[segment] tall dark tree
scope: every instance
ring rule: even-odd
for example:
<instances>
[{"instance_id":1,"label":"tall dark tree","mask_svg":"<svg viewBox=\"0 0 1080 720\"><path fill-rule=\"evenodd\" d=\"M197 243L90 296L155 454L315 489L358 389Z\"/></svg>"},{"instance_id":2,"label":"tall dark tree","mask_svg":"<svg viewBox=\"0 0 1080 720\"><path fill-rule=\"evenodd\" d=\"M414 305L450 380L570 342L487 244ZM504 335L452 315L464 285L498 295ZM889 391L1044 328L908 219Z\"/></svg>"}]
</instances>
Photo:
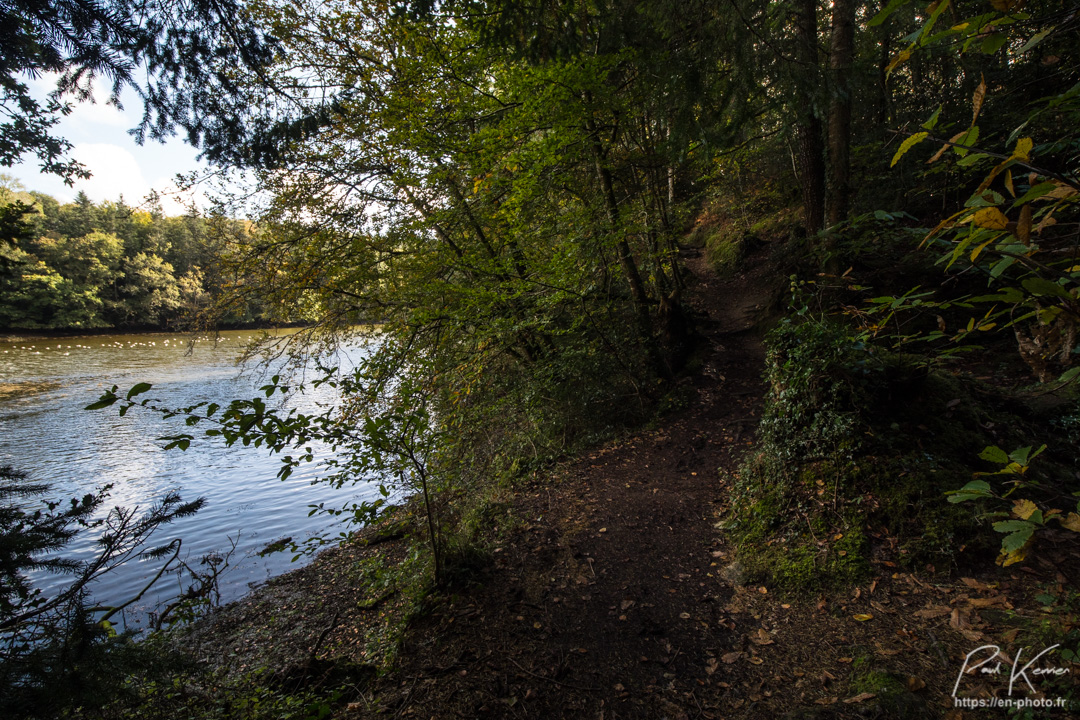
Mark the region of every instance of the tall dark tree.
<instances>
[{"instance_id":1,"label":"tall dark tree","mask_svg":"<svg viewBox=\"0 0 1080 720\"><path fill-rule=\"evenodd\" d=\"M798 65L798 73L802 80L799 84L796 129L800 177L804 211L804 222L808 233L815 234L824 227L826 186L825 181L826 171L824 153L823 125L819 105L819 70L818 9L817 0L795 0L792 10L796 44L795 59Z\"/></svg>"},{"instance_id":2,"label":"tall dark tree","mask_svg":"<svg viewBox=\"0 0 1080 720\"><path fill-rule=\"evenodd\" d=\"M852 102L851 71L854 60L855 0L833 0L829 62L830 98L828 126L829 177L827 207L827 225L834 225L846 218L850 204L850 157Z\"/></svg>"}]
</instances>

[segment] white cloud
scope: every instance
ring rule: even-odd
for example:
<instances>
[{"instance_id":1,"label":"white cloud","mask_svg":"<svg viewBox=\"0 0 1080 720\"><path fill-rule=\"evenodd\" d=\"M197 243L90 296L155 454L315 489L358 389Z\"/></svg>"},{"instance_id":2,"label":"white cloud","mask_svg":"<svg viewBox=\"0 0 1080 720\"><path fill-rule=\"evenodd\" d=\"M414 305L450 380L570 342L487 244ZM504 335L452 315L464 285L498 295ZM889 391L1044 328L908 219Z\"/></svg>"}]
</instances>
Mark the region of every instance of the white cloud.
<instances>
[{"instance_id":1,"label":"white cloud","mask_svg":"<svg viewBox=\"0 0 1080 720\"><path fill-rule=\"evenodd\" d=\"M129 204L138 204L151 191L151 186L146 180L136 159L129 151L117 145L105 143L82 143L75 145L72 155L92 173L92 177L87 180L75 181L74 191L84 191L93 201L116 200L121 194Z\"/></svg>"}]
</instances>

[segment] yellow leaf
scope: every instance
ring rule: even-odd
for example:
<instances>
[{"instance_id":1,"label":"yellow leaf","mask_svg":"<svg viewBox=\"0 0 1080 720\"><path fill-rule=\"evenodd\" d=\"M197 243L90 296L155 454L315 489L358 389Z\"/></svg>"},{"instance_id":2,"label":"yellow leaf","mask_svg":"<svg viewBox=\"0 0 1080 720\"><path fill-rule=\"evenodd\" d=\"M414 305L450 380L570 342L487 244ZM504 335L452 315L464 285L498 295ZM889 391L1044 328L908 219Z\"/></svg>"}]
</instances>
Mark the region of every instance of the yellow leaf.
<instances>
[{"instance_id":1,"label":"yellow leaf","mask_svg":"<svg viewBox=\"0 0 1080 720\"><path fill-rule=\"evenodd\" d=\"M1002 551L997 559L997 564L1006 567L1016 563L1021 562L1026 559L1027 545L1026 545L1015 551L1009 552Z\"/></svg>"},{"instance_id":2,"label":"yellow leaf","mask_svg":"<svg viewBox=\"0 0 1080 720\"><path fill-rule=\"evenodd\" d=\"M873 616L870 614L854 614L853 618L858 621L863 622L873 619Z\"/></svg>"},{"instance_id":3,"label":"yellow leaf","mask_svg":"<svg viewBox=\"0 0 1080 720\"><path fill-rule=\"evenodd\" d=\"M970 259L973 263L975 261L982 251L985 248L997 238L991 238L974 249L971 254Z\"/></svg>"},{"instance_id":4,"label":"yellow leaf","mask_svg":"<svg viewBox=\"0 0 1080 720\"><path fill-rule=\"evenodd\" d=\"M1074 532L1080 533L1080 515L1074 512L1070 512L1066 518L1060 521L1061 526Z\"/></svg>"},{"instance_id":5,"label":"yellow leaf","mask_svg":"<svg viewBox=\"0 0 1080 720\"><path fill-rule=\"evenodd\" d=\"M912 53L910 47L900 52L889 64L886 69L886 75L888 76L892 71L896 67L910 58Z\"/></svg>"},{"instance_id":6,"label":"yellow leaf","mask_svg":"<svg viewBox=\"0 0 1080 720\"><path fill-rule=\"evenodd\" d=\"M1010 159L1020 160L1025 162L1030 159L1030 152L1033 146L1033 140L1029 137L1027 138L1022 138L1018 140Z\"/></svg>"},{"instance_id":7,"label":"yellow leaf","mask_svg":"<svg viewBox=\"0 0 1080 720\"><path fill-rule=\"evenodd\" d=\"M905 153L915 145L928 137L928 132L923 131L912 135L904 140L892 159L890 167L895 166Z\"/></svg>"},{"instance_id":8,"label":"yellow leaf","mask_svg":"<svg viewBox=\"0 0 1080 720\"><path fill-rule=\"evenodd\" d=\"M988 207L977 210L975 214L973 220L976 227L997 230L1005 230L1008 224L1008 221L1005 215L996 207Z\"/></svg>"},{"instance_id":9,"label":"yellow leaf","mask_svg":"<svg viewBox=\"0 0 1080 720\"><path fill-rule=\"evenodd\" d=\"M947 149L954 143L966 135L968 131L966 130L956 134L950 138L948 142L942 145L942 146L927 162L927 164L931 164L940 159Z\"/></svg>"},{"instance_id":10,"label":"yellow leaf","mask_svg":"<svg viewBox=\"0 0 1080 720\"><path fill-rule=\"evenodd\" d=\"M1013 183L1013 180L1011 170L1006 170L1005 185L1011 196L1015 197L1016 195Z\"/></svg>"},{"instance_id":11,"label":"yellow leaf","mask_svg":"<svg viewBox=\"0 0 1080 720\"><path fill-rule=\"evenodd\" d=\"M972 125L974 125L980 113L985 98L986 90L986 84L984 76L981 75L981 80L979 85L974 92L973 97L973 112Z\"/></svg>"},{"instance_id":12,"label":"yellow leaf","mask_svg":"<svg viewBox=\"0 0 1080 720\"><path fill-rule=\"evenodd\" d=\"M1014 502L1013 512L1017 517L1023 520L1028 520L1038 509L1036 505L1032 501L1025 499L1021 499Z\"/></svg>"}]
</instances>

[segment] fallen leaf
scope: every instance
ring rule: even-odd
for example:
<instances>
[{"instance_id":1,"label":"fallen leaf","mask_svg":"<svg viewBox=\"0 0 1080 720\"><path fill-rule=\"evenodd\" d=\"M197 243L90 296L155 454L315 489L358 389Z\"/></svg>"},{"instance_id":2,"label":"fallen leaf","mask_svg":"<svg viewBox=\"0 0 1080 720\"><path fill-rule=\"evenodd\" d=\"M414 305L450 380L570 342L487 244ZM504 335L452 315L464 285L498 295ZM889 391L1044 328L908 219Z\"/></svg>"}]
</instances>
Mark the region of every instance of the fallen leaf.
<instances>
[{"instance_id":1,"label":"fallen leaf","mask_svg":"<svg viewBox=\"0 0 1080 720\"><path fill-rule=\"evenodd\" d=\"M688 619L692 616L687 612L683 612L678 616L682 619Z\"/></svg>"},{"instance_id":2,"label":"fallen leaf","mask_svg":"<svg viewBox=\"0 0 1080 720\"><path fill-rule=\"evenodd\" d=\"M938 605L928 605L928 606L913 613L915 617L929 620L948 615L952 612L949 607Z\"/></svg>"},{"instance_id":3,"label":"fallen leaf","mask_svg":"<svg viewBox=\"0 0 1080 720\"><path fill-rule=\"evenodd\" d=\"M725 654L721 656L721 661L726 664L731 664L735 662L742 657L745 653L738 651L734 651Z\"/></svg>"},{"instance_id":4,"label":"fallen leaf","mask_svg":"<svg viewBox=\"0 0 1080 720\"><path fill-rule=\"evenodd\" d=\"M763 628L759 628L757 632L749 638L753 643L760 646L773 644L774 642L770 637L767 631Z\"/></svg>"},{"instance_id":5,"label":"fallen leaf","mask_svg":"<svg viewBox=\"0 0 1080 720\"><path fill-rule=\"evenodd\" d=\"M605 533L607 532L607 528L605 527L599 530L600 533Z\"/></svg>"},{"instance_id":6,"label":"fallen leaf","mask_svg":"<svg viewBox=\"0 0 1080 720\"><path fill-rule=\"evenodd\" d=\"M718 667L718 660L714 657L707 660L705 668L707 675L713 675Z\"/></svg>"},{"instance_id":7,"label":"fallen leaf","mask_svg":"<svg viewBox=\"0 0 1080 720\"><path fill-rule=\"evenodd\" d=\"M840 699L837 697L833 697L831 698L822 698L815 700L815 704L824 705L830 705L836 703Z\"/></svg>"},{"instance_id":8,"label":"fallen leaf","mask_svg":"<svg viewBox=\"0 0 1080 720\"><path fill-rule=\"evenodd\" d=\"M896 611L887 608L877 601L871 600L870 603L871 607L875 609L884 614L894 614Z\"/></svg>"},{"instance_id":9,"label":"fallen leaf","mask_svg":"<svg viewBox=\"0 0 1080 720\"><path fill-rule=\"evenodd\" d=\"M960 608L953 608L951 611L949 625L955 629L961 630L968 629L970 626L969 614Z\"/></svg>"},{"instance_id":10,"label":"fallen leaf","mask_svg":"<svg viewBox=\"0 0 1080 720\"><path fill-rule=\"evenodd\" d=\"M852 616L856 620L862 622L868 621L873 619L873 615L869 614L856 614Z\"/></svg>"},{"instance_id":11,"label":"fallen leaf","mask_svg":"<svg viewBox=\"0 0 1080 720\"><path fill-rule=\"evenodd\" d=\"M853 662L853 658L851 657L840 657L842 658L838 658L838 662L845 664L848 664Z\"/></svg>"},{"instance_id":12,"label":"fallen leaf","mask_svg":"<svg viewBox=\"0 0 1080 720\"><path fill-rule=\"evenodd\" d=\"M909 676L906 683L908 690L914 692L922 689L926 687L926 683L918 677L913 676Z\"/></svg>"},{"instance_id":13,"label":"fallen leaf","mask_svg":"<svg viewBox=\"0 0 1080 720\"><path fill-rule=\"evenodd\" d=\"M876 697L875 693L864 692L843 701L846 704L850 704L861 703L869 699Z\"/></svg>"},{"instance_id":14,"label":"fallen leaf","mask_svg":"<svg viewBox=\"0 0 1080 720\"><path fill-rule=\"evenodd\" d=\"M968 603L972 606L978 608L999 605L1008 609L1012 609L1013 606L1006 600L1004 596L998 595L986 598L973 598L968 600Z\"/></svg>"},{"instance_id":15,"label":"fallen leaf","mask_svg":"<svg viewBox=\"0 0 1080 720\"><path fill-rule=\"evenodd\" d=\"M749 662L755 665L760 665L764 662L762 658L754 656L748 658Z\"/></svg>"},{"instance_id":16,"label":"fallen leaf","mask_svg":"<svg viewBox=\"0 0 1080 720\"><path fill-rule=\"evenodd\" d=\"M961 629L960 631L969 641L976 642L980 641L984 639L984 634L976 630L968 629Z\"/></svg>"},{"instance_id":17,"label":"fallen leaf","mask_svg":"<svg viewBox=\"0 0 1080 720\"><path fill-rule=\"evenodd\" d=\"M620 610L624 611L630 608L635 604L635 600L623 600L620 605Z\"/></svg>"}]
</instances>

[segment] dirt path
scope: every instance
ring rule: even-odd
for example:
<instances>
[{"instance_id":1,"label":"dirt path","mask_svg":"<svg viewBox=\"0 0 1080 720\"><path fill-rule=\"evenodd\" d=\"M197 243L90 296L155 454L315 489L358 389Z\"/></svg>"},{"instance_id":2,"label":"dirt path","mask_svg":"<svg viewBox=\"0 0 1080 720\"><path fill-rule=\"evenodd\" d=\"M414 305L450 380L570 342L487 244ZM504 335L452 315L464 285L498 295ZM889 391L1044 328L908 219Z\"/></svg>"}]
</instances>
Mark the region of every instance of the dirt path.
<instances>
[{"instance_id":1,"label":"dirt path","mask_svg":"<svg viewBox=\"0 0 1080 720\"><path fill-rule=\"evenodd\" d=\"M412 629L402 655L401 678L412 678L397 699L375 692L405 717L480 717L591 718L704 716L724 673L716 671L723 655L742 646L739 624L731 611L735 590L720 574L728 552L714 526L722 512L727 492L719 479L718 468L731 469L751 441L760 405L761 339L749 331L768 297L759 266L751 265L747 276L720 281L708 271L702 258L694 252L685 260L696 281L692 296L698 327L709 344L702 372L693 378L695 394L690 406L666 419L660 429L641 432L590 454L567 467L553 484L549 480L520 495L515 511L530 519L526 527L496 553L497 562L483 586L462 595Z\"/></svg>"}]
</instances>

